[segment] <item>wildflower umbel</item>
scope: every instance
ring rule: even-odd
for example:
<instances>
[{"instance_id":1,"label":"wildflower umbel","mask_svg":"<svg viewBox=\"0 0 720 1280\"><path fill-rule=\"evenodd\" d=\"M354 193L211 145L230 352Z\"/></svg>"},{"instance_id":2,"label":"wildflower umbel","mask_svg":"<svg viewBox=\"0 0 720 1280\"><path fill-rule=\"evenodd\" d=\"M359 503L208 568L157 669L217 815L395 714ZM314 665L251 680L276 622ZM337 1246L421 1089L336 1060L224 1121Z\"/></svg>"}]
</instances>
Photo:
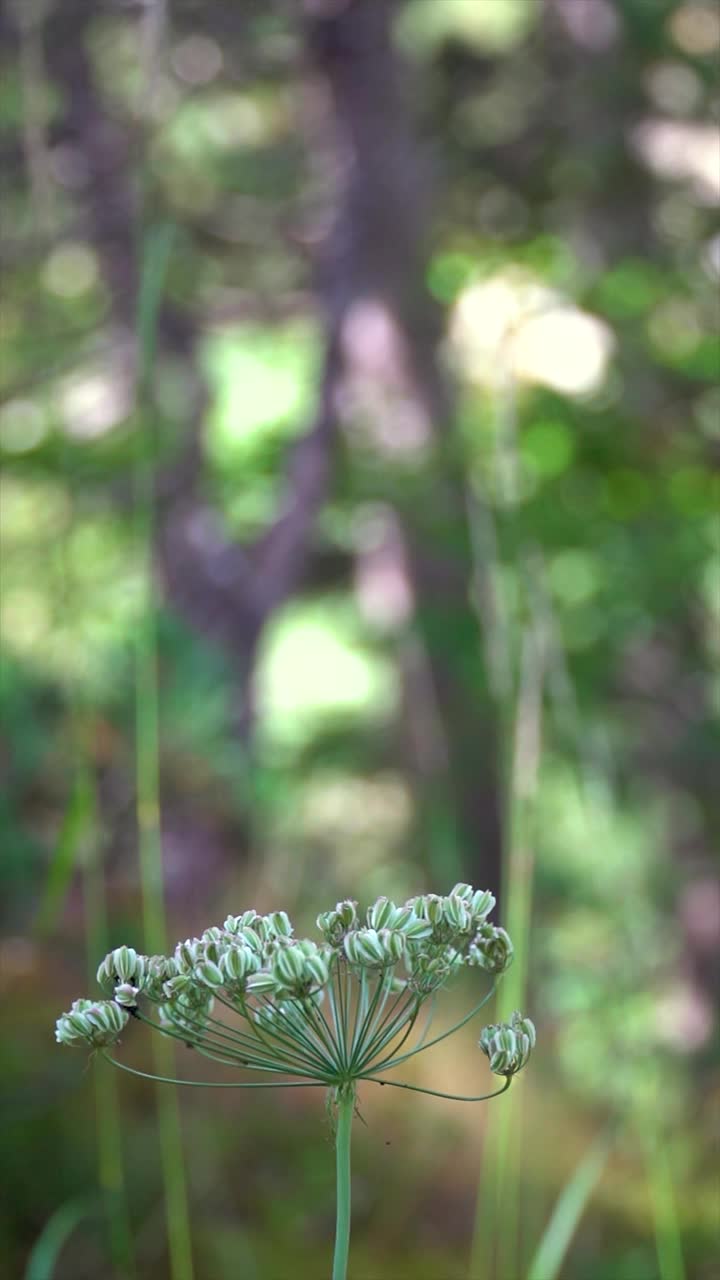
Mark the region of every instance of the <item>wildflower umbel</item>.
<instances>
[{"instance_id":1,"label":"wildflower umbel","mask_svg":"<svg viewBox=\"0 0 720 1280\"><path fill-rule=\"evenodd\" d=\"M346 900L316 918L322 941L295 938L292 923L284 911L262 915L252 909L205 930L202 937L179 942L171 956L143 956L127 945L111 951L100 964L97 975L106 1000L79 1000L57 1021L56 1038L61 1044L106 1049L118 1039L132 1017L222 1063L271 1076L287 1077L287 1083L323 1085L341 1091L361 1080L371 1080L453 1032L473 1017L491 996L497 979L512 962L513 948L506 931L487 922L496 901L491 893L458 883L446 897L427 893L400 906L381 896L361 919L356 902ZM463 966L485 970L495 981L480 1001L455 1027L427 1042L428 1021L414 1042L422 1010ZM517 1014L509 1027L486 1027L480 1042L493 1070L509 1078L524 1066L535 1039L532 1023Z\"/></svg>"},{"instance_id":2,"label":"wildflower umbel","mask_svg":"<svg viewBox=\"0 0 720 1280\"><path fill-rule=\"evenodd\" d=\"M532 1022L517 1012L507 1025L485 1027L478 1042L493 1072L504 1077L504 1085L493 1092L474 1096L453 1095L386 1078L383 1074L459 1030L487 1003L514 953L507 932L487 921L496 901L491 893L458 883L447 896L424 894L399 906L382 896L360 917L356 903L347 899L316 918L321 941L297 938L285 911L262 915L251 909L205 931L201 937L179 942L171 956L143 956L127 945L113 950L101 963L96 976L107 999L78 1001L57 1021L57 1042L73 1046L84 1044L106 1055L133 1018L187 1045L211 1060L262 1076L261 1081L215 1082L213 1087L326 1087L336 1110L337 1206L333 1280L346 1280L350 1229L350 1140L357 1084L368 1081L461 1101L481 1101L505 1092L527 1061L536 1038ZM488 974L488 989L476 1005L447 1031L427 1040L437 993L465 966ZM141 1072L110 1059L135 1075ZM190 1084L214 1082L171 1081Z\"/></svg>"}]
</instances>

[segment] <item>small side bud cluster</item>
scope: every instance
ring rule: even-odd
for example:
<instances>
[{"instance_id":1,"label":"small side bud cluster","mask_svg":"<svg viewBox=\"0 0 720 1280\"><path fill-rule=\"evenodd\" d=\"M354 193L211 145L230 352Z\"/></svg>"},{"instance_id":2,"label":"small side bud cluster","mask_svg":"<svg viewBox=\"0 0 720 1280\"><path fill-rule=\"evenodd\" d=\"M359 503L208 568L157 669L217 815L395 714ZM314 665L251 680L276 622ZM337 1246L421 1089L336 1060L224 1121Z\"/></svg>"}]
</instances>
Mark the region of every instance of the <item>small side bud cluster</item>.
<instances>
[{"instance_id":1,"label":"small side bud cluster","mask_svg":"<svg viewBox=\"0 0 720 1280\"><path fill-rule=\"evenodd\" d=\"M70 1011L61 1015L56 1022L56 1042L73 1047L84 1044L96 1048L109 1046L115 1042L129 1020L129 1016L125 1009L113 1001L80 999L74 1002Z\"/></svg>"},{"instance_id":2,"label":"small side bud cluster","mask_svg":"<svg viewBox=\"0 0 720 1280\"><path fill-rule=\"evenodd\" d=\"M498 974L504 972L509 966L512 961L514 950L510 937L503 928L485 922L479 929L468 950L467 965L483 968L489 972Z\"/></svg>"},{"instance_id":3,"label":"small side bud cluster","mask_svg":"<svg viewBox=\"0 0 720 1280\"><path fill-rule=\"evenodd\" d=\"M357 902L350 900L345 900L336 904L336 909L319 914L316 920L317 927L328 944L334 947L342 946L346 934L357 925Z\"/></svg>"},{"instance_id":4,"label":"small side bud cluster","mask_svg":"<svg viewBox=\"0 0 720 1280\"><path fill-rule=\"evenodd\" d=\"M526 1064L536 1041L536 1031L532 1021L517 1011L511 1015L510 1023L491 1025L484 1028L479 1041L479 1046L488 1058L491 1070L497 1075L510 1076L517 1074Z\"/></svg>"}]
</instances>

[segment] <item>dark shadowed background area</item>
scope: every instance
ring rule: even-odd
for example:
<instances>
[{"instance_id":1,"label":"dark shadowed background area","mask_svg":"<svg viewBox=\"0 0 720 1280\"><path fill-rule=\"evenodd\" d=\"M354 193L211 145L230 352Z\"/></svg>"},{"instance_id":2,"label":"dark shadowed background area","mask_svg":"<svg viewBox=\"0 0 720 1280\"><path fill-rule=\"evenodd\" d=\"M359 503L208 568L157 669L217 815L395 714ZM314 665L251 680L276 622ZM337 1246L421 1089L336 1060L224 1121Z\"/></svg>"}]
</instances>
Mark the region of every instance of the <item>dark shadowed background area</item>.
<instances>
[{"instance_id":1,"label":"dark shadowed background area","mask_svg":"<svg viewBox=\"0 0 720 1280\"><path fill-rule=\"evenodd\" d=\"M538 1051L507 1099L474 1108L368 1086L356 1127L352 1277L360 1280L708 1280L717 1275L719 1070L716 1010L720 948L718 659L720 655L719 6L711 0L5 0L0 19L3 335L0 398L2 573L2 941L2 1257L17 1280L317 1280L329 1270L334 1186L332 1141L322 1103L314 1094L177 1091L185 1161L169 1161L176 1110L148 1084L54 1045L54 1018L85 992L108 946L144 944L158 920L155 772L158 766L167 946L247 907L288 910L303 933L337 899L447 892L460 879L494 891L518 952L499 1009L523 1008L538 1023ZM416 1082L477 1093L490 1079L473 1024L419 1061ZM184 1167L193 1253L169 1263L164 1203L180 1240ZM144 1027L129 1027L120 1055L142 1068L152 1063ZM468 1007L462 983L438 1018ZM191 1054L179 1052L176 1071L197 1074Z\"/></svg>"}]
</instances>

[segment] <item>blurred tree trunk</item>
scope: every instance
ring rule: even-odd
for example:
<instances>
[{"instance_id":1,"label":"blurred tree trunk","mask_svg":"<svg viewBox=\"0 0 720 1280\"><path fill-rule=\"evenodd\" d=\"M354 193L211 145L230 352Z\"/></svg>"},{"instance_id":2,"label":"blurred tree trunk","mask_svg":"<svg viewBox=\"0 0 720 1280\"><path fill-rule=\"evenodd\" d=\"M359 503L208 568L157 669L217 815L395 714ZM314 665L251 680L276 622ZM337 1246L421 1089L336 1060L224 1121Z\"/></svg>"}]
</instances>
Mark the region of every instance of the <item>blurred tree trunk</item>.
<instances>
[{"instance_id":1,"label":"blurred tree trunk","mask_svg":"<svg viewBox=\"0 0 720 1280\"><path fill-rule=\"evenodd\" d=\"M172 457L162 456L157 475L156 554L167 601L190 625L219 644L231 656L238 679L234 723L249 746L254 720L253 673L259 641L268 618L300 587L312 558L314 522L330 490L336 442L355 415L369 417L373 443L383 460L384 499L397 513L403 570L414 604L414 624L419 643L405 660L407 736L425 825L442 830L443 854L437 856L437 873L452 874L444 859L454 854L456 871L497 887L500 878L501 832L495 722L482 665L482 644L469 596L473 565L465 513L464 477L454 455L452 395L437 355L444 319L425 289L428 174L403 98L401 70L391 34L396 7L388 0L306 0L304 11L307 49L313 84L326 114L322 123L333 180L330 196L332 229L318 252L316 290L325 319L325 356L314 419L289 454L283 501L272 524L251 546L230 539L204 491L202 425L206 391L195 359L196 320L173 303L162 306L157 357L180 359L191 377L186 438ZM139 208L137 167L143 153L142 120L135 135L105 112L82 33L84 10L73 7L76 38L67 40L69 9L53 12L47 39L49 72L66 94L66 106L56 139L78 149L88 169L87 233L96 247L112 301L113 323L119 337L133 335L142 229L154 219L152 190L146 193L144 214Z\"/></svg>"},{"instance_id":2,"label":"blurred tree trunk","mask_svg":"<svg viewBox=\"0 0 720 1280\"><path fill-rule=\"evenodd\" d=\"M447 843L455 852L457 870L496 888L499 884L502 841L495 723L482 669L482 643L470 601L472 563L463 474L455 459L453 396L438 356L444 318L425 287L428 191L425 160L413 133L403 95L401 68L391 33L395 8L389 0L306 0L308 46L331 117L333 169L340 177L335 219L320 262L319 289L329 314L331 332L338 334L344 360L346 421L359 420L386 467L404 543L404 555L422 655L408 666L407 713L416 719L416 764L425 811L440 804L451 829ZM435 873L443 874L443 859L439 857ZM440 749L430 750L428 732Z\"/></svg>"}]
</instances>

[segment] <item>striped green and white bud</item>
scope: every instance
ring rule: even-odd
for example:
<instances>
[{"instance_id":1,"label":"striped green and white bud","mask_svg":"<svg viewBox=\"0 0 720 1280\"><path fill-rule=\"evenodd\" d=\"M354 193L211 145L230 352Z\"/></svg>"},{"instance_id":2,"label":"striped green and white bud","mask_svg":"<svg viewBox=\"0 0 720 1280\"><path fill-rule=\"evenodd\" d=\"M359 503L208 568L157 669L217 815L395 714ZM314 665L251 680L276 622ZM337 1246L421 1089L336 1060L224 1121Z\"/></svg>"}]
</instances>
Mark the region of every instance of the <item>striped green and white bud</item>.
<instances>
[{"instance_id":1,"label":"striped green and white bud","mask_svg":"<svg viewBox=\"0 0 720 1280\"><path fill-rule=\"evenodd\" d=\"M234 934L240 934L247 927L253 928L261 918L257 911L252 909L246 911L240 915L235 916L229 915L224 922L223 928L227 933Z\"/></svg>"},{"instance_id":2,"label":"striped green and white bud","mask_svg":"<svg viewBox=\"0 0 720 1280\"><path fill-rule=\"evenodd\" d=\"M472 919L469 908L462 898L456 897L451 895L444 900L443 915L445 921L453 932L458 935L469 933L473 926Z\"/></svg>"},{"instance_id":3,"label":"striped green and white bud","mask_svg":"<svg viewBox=\"0 0 720 1280\"><path fill-rule=\"evenodd\" d=\"M279 984L290 988L303 980L306 958L300 948L292 947L279 949L273 958L272 969L273 975Z\"/></svg>"},{"instance_id":4,"label":"striped green and white bud","mask_svg":"<svg viewBox=\"0 0 720 1280\"><path fill-rule=\"evenodd\" d=\"M260 960L257 954L248 947L232 945L225 950L220 960L220 966L228 986L243 989L248 977L260 969Z\"/></svg>"},{"instance_id":5,"label":"striped green and white bud","mask_svg":"<svg viewBox=\"0 0 720 1280\"><path fill-rule=\"evenodd\" d=\"M385 897L380 897L367 911L367 924L369 928L376 930L380 930L384 928L392 927L392 921L398 909L395 904Z\"/></svg>"},{"instance_id":6,"label":"striped green and white bud","mask_svg":"<svg viewBox=\"0 0 720 1280\"><path fill-rule=\"evenodd\" d=\"M109 953L101 963L97 971L97 980L102 989L111 994L119 983L133 983L141 987L146 969L147 957L140 955L131 947L122 946Z\"/></svg>"},{"instance_id":7,"label":"striped green and white bud","mask_svg":"<svg viewBox=\"0 0 720 1280\"><path fill-rule=\"evenodd\" d=\"M253 951L258 957L262 957L264 949L264 939L255 927L245 925L232 936L232 941Z\"/></svg>"},{"instance_id":8,"label":"striped green and white bud","mask_svg":"<svg viewBox=\"0 0 720 1280\"><path fill-rule=\"evenodd\" d=\"M175 949L174 957L178 973L187 973L192 971L198 961L204 955L204 947L201 939L193 938L178 943Z\"/></svg>"},{"instance_id":9,"label":"striped green and white bud","mask_svg":"<svg viewBox=\"0 0 720 1280\"><path fill-rule=\"evenodd\" d=\"M496 1074L507 1076L515 1075L525 1066L536 1041L535 1027L531 1020L522 1016L518 1011L512 1014L510 1023L490 1025L484 1028L480 1037L479 1046L488 1058L491 1070Z\"/></svg>"},{"instance_id":10,"label":"striped green and white bud","mask_svg":"<svg viewBox=\"0 0 720 1280\"><path fill-rule=\"evenodd\" d=\"M480 924L490 913L496 904L496 899L489 891L475 890L469 884L459 883L451 890L450 897L458 897L464 902L469 911L473 922Z\"/></svg>"},{"instance_id":11,"label":"striped green and white bud","mask_svg":"<svg viewBox=\"0 0 720 1280\"><path fill-rule=\"evenodd\" d=\"M434 926L441 924L443 920L444 904L444 899L437 894L427 894L409 901L407 905L411 906L418 917L426 919Z\"/></svg>"},{"instance_id":12,"label":"striped green and white bud","mask_svg":"<svg viewBox=\"0 0 720 1280\"><path fill-rule=\"evenodd\" d=\"M293 933L293 926L286 912L282 911L277 911L265 917L269 930L275 937L282 938L290 938Z\"/></svg>"},{"instance_id":13,"label":"striped green and white bud","mask_svg":"<svg viewBox=\"0 0 720 1280\"><path fill-rule=\"evenodd\" d=\"M196 965L194 971L194 976L198 982L211 989L219 989L224 986L225 980L221 967L218 963L210 959L202 959Z\"/></svg>"},{"instance_id":14,"label":"striped green and white bud","mask_svg":"<svg viewBox=\"0 0 720 1280\"><path fill-rule=\"evenodd\" d=\"M316 922L319 930L327 942L333 946L340 946L348 932L357 925L357 903L350 900L345 900L336 904L335 909L318 915Z\"/></svg>"},{"instance_id":15,"label":"striped green and white bud","mask_svg":"<svg viewBox=\"0 0 720 1280\"><path fill-rule=\"evenodd\" d=\"M310 940L305 940L293 946L279 949L273 959L271 971L279 989L293 995L298 996L309 994L312 989L326 984L329 978L330 959L328 954L318 949L315 943Z\"/></svg>"},{"instance_id":16,"label":"striped green and white bud","mask_svg":"<svg viewBox=\"0 0 720 1280\"><path fill-rule=\"evenodd\" d=\"M319 951L316 954L305 957L305 973L311 986L316 987L322 987L326 985L329 979L330 971L330 961L328 955Z\"/></svg>"},{"instance_id":17,"label":"striped green and white bud","mask_svg":"<svg viewBox=\"0 0 720 1280\"><path fill-rule=\"evenodd\" d=\"M351 962L362 967L382 967L386 962L386 956L384 947L376 930L369 928L365 928L348 935L344 941L344 950L347 957Z\"/></svg>"},{"instance_id":18,"label":"striped green and white bud","mask_svg":"<svg viewBox=\"0 0 720 1280\"><path fill-rule=\"evenodd\" d=\"M435 951L427 951L420 948L408 949L407 965L410 973L409 986L420 995L429 995L445 983L451 975L462 963L462 957L453 947L447 946Z\"/></svg>"},{"instance_id":19,"label":"striped green and white bud","mask_svg":"<svg viewBox=\"0 0 720 1280\"><path fill-rule=\"evenodd\" d=\"M345 938L344 945L345 954L350 962L361 967L372 968L383 968L396 963L403 956L405 944L402 935L387 929L377 930L373 928L364 928L350 934Z\"/></svg>"},{"instance_id":20,"label":"striped green and white bud","mask_svg":"<svg viewBox=\"0 0 720 1280\"><path fill-rule=\"evenodd\" d=\"M142 987L142 992L153 1002L163 1001L164 996L164 984L177 974L175 962L173 958L155 955L147 959L145 978Z\"/></svg>"},{"instance_id":21,"label":"striped green and white bud","mask_svg":"<svg viewBox=\"0 0 720 1280\"><path fill-rule=\"evenodd\" d=\"M499 974L508 969L513 959L514 949L511 939L503 928L485 923L478 931L468 951L467 960L468 965L472 967L479 967L488 972Z\"/></svg>"},{"instance_id":22,"label":"striped green and white bud","mask_svg":"<svg viewBox=\"0 0 720 1280\"><path fill-rule=\"evenodd\" d=\"M250 975L247 980L247 991L256 995L268 995L272 996L277 991L277 982L272 973L264 969Z\"/></svg>"},{"instance_id":23,"label":"striped green and white bud","mask_svg":"<svg viewBox=\"0 0 720 1280\"><path fill-rule=\"evenodd\" d=\"M108 1046L114 1042L127 1024L129 1017L128 1012L113 1001L95 1001L81 999L74 1002L69 1012L62 1014L56 1023L56 1039L58 1043L73 1047L85 1044L95 1048Z\"/></svg>"},{"instance_id":24,"label":"striped green and white bud","mask_svg":"<svg viewBox=\"0 0 720 1280\"><path fill-rule=\"evenodd\" d=\"M394 927L408 940L416 942L422 940L431 936L433 932L433 925L427 920L411 912L409 919Z\"/></svg>"},{"instance_id":25,"label":"striped green and white bud","mask_svg":"<svg viewBox=\"0 0 720 1280\"><path fill-rule=\"evenodd\" d=\"M163 992L164 1000L171 1001L177 998L188 995L193 990L193 980L191 974L187 973L180 973L167 980L163 985Z\"/></svg>"}]
</instances>

